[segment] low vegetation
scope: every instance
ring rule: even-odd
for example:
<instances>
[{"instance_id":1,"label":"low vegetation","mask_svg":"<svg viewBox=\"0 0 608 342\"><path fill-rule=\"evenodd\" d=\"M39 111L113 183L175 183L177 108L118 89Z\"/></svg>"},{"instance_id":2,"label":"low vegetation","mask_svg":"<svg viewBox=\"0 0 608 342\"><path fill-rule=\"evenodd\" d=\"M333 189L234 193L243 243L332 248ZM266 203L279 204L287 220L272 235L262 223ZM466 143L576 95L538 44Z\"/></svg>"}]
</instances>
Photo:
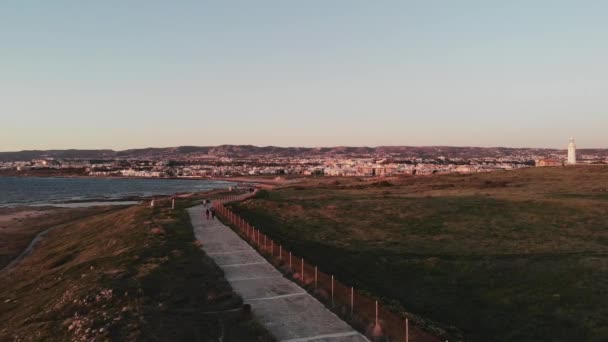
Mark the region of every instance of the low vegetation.
<instances>
[{"instance_id":1,"label":"low vegetation","mask_svg":"<svg viewBox=\"0 0 608 342\"><path fill-rule=\"evenodd\" d=\"M385 179L325 178L302 180L298 184L259 193L257 198L232 206L235 210L257 227L298 254L344 281L381 298L393 306L438 323L446 331L449 338L476 341L574 341L606 341L608 337L608 167L540 168L472 175L450 175Z\"/></svg>"},{"instance_id":2,"label":"low vegetation","mask_svg":"<svg viewBox=\"0 0 608 342\"><path fill-rule=\"evenodd\" d=\"M38 208L34 207L26 208L0 208L0 270L17 258L37 234L47 229L55 227L77 219L104 213L117 209L111 207L103 206L97 207L72 209L54 208Z\"/></svg>"},{"instance_id":3,"label":"low vegetation","mask_svg":"<svg viewBox=\"0 0 608 342\"><path fill-rule=\"evenodd\" d=\"M74 341L88 340L218 341L272 341L266 331L242 309L242 300L234 294L221 271L196 245L186 208L196 199L180 199L176 210L171 210L165 201L153 210L144 204L72 221L50 232L31 254L15 267L0 274L0 340L17 340Z\"/></svg>"}]
</instances>

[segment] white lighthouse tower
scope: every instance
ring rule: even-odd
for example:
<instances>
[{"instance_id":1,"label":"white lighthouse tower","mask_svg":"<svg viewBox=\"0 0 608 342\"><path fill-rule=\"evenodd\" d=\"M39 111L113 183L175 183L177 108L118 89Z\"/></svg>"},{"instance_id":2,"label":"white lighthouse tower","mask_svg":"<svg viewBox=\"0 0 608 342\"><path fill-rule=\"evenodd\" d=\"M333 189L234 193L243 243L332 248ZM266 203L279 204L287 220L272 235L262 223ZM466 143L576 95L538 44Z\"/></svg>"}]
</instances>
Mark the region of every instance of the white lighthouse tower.
<instances>
[{"instance_id":1,"label":"white lighthouse tower","mask_svg":"<svg viewBox=\"0 0 608 342\"><path fill-rule=\"evenodd\" d=\"M568 145L568 155L567 164L571 165L575 165L576 163L576 147L575 140L572 136Z\"/></svg>"}]
</instances>

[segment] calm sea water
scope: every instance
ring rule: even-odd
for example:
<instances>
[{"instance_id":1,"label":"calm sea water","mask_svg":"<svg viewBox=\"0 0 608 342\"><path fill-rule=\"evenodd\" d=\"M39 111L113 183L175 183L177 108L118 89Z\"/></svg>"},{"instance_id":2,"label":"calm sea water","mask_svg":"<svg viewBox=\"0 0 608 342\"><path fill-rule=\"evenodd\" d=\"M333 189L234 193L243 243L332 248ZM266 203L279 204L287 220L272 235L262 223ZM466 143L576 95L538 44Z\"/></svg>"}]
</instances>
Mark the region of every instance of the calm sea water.
<instances>
[{"instance_id":1,"label":"calm sea water","mask_svg":"<svg viewBox=\"0 0 608 342\"><path fill-rule=\"evenodd\" d=\"M0 177L0 207L26 205L58 205L64 203L83 202L117 200L129 197L140 197L158 195L168 195L186 192L197 192L216 189L224 189L234 184L230 182L203 180L144 179L121 179L85 178L44 178L30 177L26 178L16 177Z\"/></svg>"}]
</instances>

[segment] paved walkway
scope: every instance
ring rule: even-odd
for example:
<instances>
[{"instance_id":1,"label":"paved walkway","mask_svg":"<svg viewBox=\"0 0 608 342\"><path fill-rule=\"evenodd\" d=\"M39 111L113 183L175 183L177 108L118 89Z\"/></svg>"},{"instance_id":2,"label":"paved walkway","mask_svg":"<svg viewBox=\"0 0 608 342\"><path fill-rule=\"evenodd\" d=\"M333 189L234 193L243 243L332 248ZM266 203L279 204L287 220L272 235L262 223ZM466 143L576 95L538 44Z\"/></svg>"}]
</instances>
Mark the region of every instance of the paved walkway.
<instances>
[{"instance_id":1,"label":"paved walkway","mask_svg":"<svg viewBox=\"0 0 608 342\"><path fill-rule=\"evenodd\" d=\"M298 285L286 278L234 232L217 220L204 220L202 205L189 209L189 211L196 238L202 242L202 248L223 270L227 279L236 293L240 295L246 303L251 305L255 316L279 341L292 342L322 341L333 342L359 342L368 340L343 321Z\"/></svg>"}]
</instances>

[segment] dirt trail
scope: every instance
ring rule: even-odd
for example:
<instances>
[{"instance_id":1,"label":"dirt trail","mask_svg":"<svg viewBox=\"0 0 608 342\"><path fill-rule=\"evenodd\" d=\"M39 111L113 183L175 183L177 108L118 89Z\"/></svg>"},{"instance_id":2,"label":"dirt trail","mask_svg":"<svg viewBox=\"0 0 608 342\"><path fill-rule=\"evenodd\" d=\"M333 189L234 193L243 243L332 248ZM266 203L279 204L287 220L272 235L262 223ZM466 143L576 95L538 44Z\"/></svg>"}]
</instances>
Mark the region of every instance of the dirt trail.
<instances>
[{"instance_id":1,"label":"dirt trail","mask_svg":"<svg viewBox=\"0 0 608 342\"><path fill-rule=\"evenodd\" d=\"M3 268L0 269L0 273L4 272L4 271L9 269L17 264L25 257L31 253L34 248L45 236L48 232L57 227L58 226L54 226L46 229L40 232L36 235L25 249L14 259L7 265Z\"/></svg>"}]
</instances>

